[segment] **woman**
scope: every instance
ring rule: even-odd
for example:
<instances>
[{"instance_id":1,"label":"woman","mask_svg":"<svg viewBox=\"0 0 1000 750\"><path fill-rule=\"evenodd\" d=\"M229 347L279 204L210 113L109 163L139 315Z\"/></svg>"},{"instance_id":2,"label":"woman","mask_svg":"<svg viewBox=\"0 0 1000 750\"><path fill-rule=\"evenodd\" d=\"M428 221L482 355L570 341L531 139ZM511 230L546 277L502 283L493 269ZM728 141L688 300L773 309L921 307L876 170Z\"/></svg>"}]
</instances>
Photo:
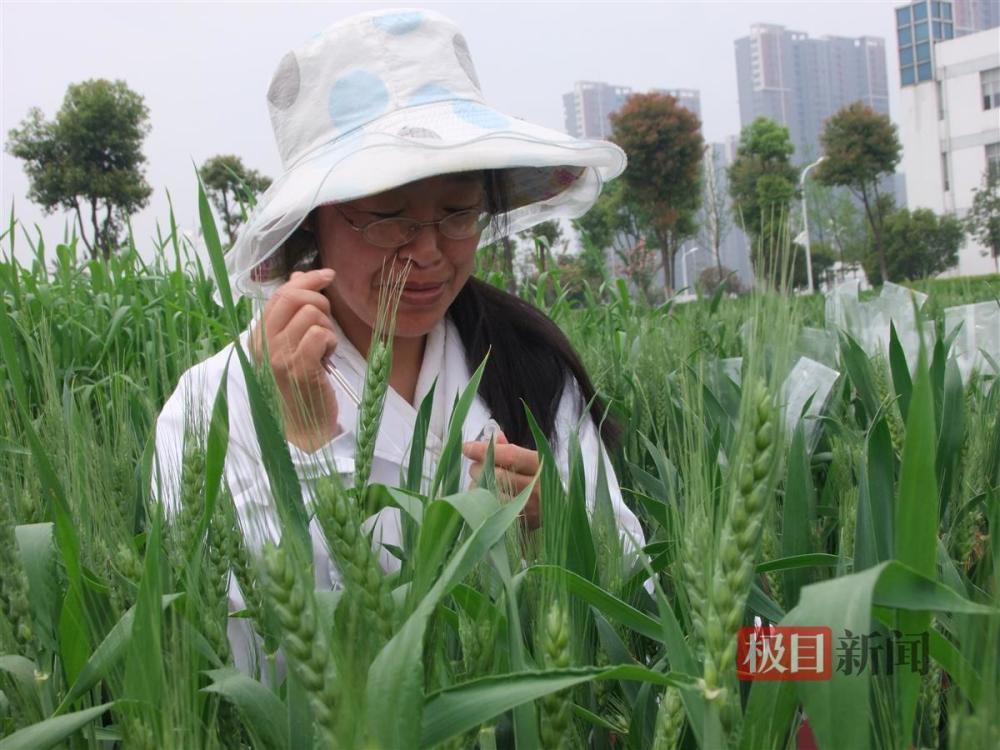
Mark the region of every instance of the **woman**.
<instances>
[{"instance_id":1,"label":"woman","mask_svg":"<svg viewBox=\"0 0 1000 750\"><path fill-rule=\"evenodd\" d=\"M601 441L602 406L580 361L559 329L531 305L471 278L477 247L547 219L580 216L597 198L602 182L622 172L625 154L610 142L580 140L503 115L484 104L465 40L452 22L430 11L381 11L348 18L283 58L268 90L268 104L285 171L263 196L226 260L234 293L253 297L257 321L241 339L258 360L269 362L277 383L289 451L308 499L314 477L336 470L349 483L353 470L357 408L348 390L361 392L380 289L390 269L409 265L396 322L390 383L370 481L397 485L408 460L408 444L422 399L434 388L427 452L431 459L442 444L452 403L488 352L489 361L463 429L466 474L475 479L485 457L484 427L495 422L501 428L494 454L499 478L522 490L536 474L540 461L523 411L525 403L553 444L561 473L566 478L571 433L578 433L588 477L588 500L593 508L598 461L604 461L613 506L626 546L642 545L642 529L623 501ZM157 422L156 480L161 498L172 507L177 501L185 432L204 430L218 386L227 373L230 440L225 472L244 530L254 544L279 535L241 372L227 348L186 372ZM400 564L389 551L401 543L399 511L386 509L368 521L383 564L390 571ZM313 523L317 586L336 586L338 577ZM539 525L537 489L524 519L529 527Z\"/></svg>"}]
</instances>

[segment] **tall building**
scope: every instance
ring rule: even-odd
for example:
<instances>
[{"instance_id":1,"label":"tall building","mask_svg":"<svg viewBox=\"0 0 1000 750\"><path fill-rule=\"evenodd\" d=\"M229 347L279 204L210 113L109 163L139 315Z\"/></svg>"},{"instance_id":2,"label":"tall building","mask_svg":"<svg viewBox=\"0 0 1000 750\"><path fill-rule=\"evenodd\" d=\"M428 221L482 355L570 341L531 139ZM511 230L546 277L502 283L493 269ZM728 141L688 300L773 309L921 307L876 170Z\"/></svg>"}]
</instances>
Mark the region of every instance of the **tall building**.
<instances>
[{"instance_id":1,"label":"tall building","mask_svg":"<svg viewBox=\"0 0 1000 750\"><path fill-rule=\"evenodd\" d=\"M629 95L634 93L630 87L617 86L601 82L585 81L577 81L572 91L563 95L565 130L574 137L585 138L608 139L612 133L609 116L620 109ZM652 89L653 92L671 95L678 99L679 104L689 109L700 117L700 94L698 90L684 89Z\"/></svg>"},{"instance_id":2,"label":"tall building","mask_svg":"<svg viewBox=\"0 0 1000 750\"><path fill-rule=\"evenodd\" d=\"M952 0L955 31L955 37L1000 26L1000 0Z\"/></svg>"},{"instance_id":3,"label":"tall building","mask_svg":"<svg viewBox=\"0 0 1000 750\"><path fill-rule=\"evenodd\" d=\"M876 37L845 38L829 36L812 40L807 34L771 24L754 24L750 35L736 40L735 46L741 125L745 127L758 117L767 117L787 126L796 149L795 160L804 164L820 154L819 139L825 120L842 108L856 101L861 101L881 113L888 115L888 83L884 40Z\"/></svg>"},{"instance_id":4,"label":"tall building","mask_svg":"<svg viewBox=\"0 0 1000 750\"><path fill-rule=\"evenodd\" d=\"M904 76L900 96L900 139L903 147L901 167L906 179L907 203L911 209L922 208L963 217L971 207L974 190L982 185L987 172L1000 172L1000 51L995 30L989 30L948 38L946 24L954 9L949 2L917 2L896 9L900 49L901 72L913 70L912 78ZM960 252L958 274L988 273L993 269L993 262L981 254L982 248L968 240ZM936 40L939 22L941 37ZM912 45L903 43L912 37Z\"/></svg>"},{"instance_id":5,"label":"tall building","mask_svg":"<svg viewBox=\"0 0 1000 750\"><path fill-rule=\"evenodd\" d=\"M671 96L677 99L679 105L685 107L696 115L701 119L700 95L700 91L695 89L667 89L653 88L650 93L658 93Z\"/></svg>"}]
</instances>

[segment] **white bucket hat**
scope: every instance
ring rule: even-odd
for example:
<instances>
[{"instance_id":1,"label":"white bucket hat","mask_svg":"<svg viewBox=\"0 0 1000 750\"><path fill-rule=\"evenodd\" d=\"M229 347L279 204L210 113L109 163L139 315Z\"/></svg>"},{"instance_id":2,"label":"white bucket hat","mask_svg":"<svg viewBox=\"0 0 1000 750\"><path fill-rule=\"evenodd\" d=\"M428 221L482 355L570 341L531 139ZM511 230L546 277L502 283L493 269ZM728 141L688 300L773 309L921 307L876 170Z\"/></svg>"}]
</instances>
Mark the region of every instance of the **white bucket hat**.
<instances>
[{"instance_id":1,"label":"white bucket hat","mask_svg":"<svg viewBox=\"0 0 1000 750\"><path fill-rule=\"evenodd\" d=\"M376 194L425 177L454 172L504 169L510 210L499 224L510 234L550 219L579 217L596 201L604 181L618 176L626 166L625 152L611 142L580 139L500 113L485 104L466 41L454 22L433 11L392 9L356 15L339 22L282 58L267 91L268 106L284 171L263 195L225 260L234 294L266 298L283 280L278 256L282 245L315 207ZM490 227L482 235L480 247L498 239Z\"/></svg>"}]
</instances>

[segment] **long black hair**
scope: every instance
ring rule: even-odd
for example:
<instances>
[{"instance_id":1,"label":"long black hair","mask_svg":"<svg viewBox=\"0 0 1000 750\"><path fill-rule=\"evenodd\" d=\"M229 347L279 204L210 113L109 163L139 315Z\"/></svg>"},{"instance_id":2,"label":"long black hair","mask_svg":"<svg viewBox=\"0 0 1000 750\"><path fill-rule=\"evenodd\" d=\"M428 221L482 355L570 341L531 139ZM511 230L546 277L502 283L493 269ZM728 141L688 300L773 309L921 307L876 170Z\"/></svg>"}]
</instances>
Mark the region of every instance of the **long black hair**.
<instances>
[{"instance_id":1,"label":"long black hair","mask_svg":"<svg viewBox=\"0 0 1000 750\"><path fill-rule=\"evenodd\" d=\"M550 441L554 438L555 418L565 389L574 378L581 393L580 411L589 404L589 415L600 428L602 438L609 447L617 446L621 427L606 413L604 402L598 397L584 365L561 329L540 310L518 297L471 276L453 302L448 313L461 339L470 372L476 370L488 353L489 358L480 383L478 393L511 443L533 449L537 447L525 414L525 406L529 409L542 432ZM282 269L286 277L292 270L318 266L319 260L311 232L300 227L282 247ZM484 173L488 209L493 216L493 233L507 243L504 221L509 209L508 191L502 169Z\"/></svg>"}]
</instances>

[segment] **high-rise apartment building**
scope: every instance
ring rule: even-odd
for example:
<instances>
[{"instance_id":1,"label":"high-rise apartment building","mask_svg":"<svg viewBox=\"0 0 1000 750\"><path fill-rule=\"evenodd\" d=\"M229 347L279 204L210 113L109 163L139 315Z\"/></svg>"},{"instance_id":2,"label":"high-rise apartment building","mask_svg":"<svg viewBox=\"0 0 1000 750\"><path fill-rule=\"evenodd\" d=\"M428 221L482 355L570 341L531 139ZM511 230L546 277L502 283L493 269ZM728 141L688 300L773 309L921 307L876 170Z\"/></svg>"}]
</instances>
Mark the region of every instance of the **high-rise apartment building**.
<instances>
[{"instance_id":1,"label":"high-rise apartment building","mask_svg":"<svg viewBox=\"0 0 1000 750\"><path fill-rule=\"evenodd\" d=\"M759 117L767 117L787 126L796 149L795 160L801 163L814 159L820 152L819 139L825 120L842 108L859 100L881 113L888 114L888 84L884 40L876 37L836 37L810 38L807 34L771 24L754 24L749 36L737 39L735 45L741 124L743 128Z\"/></svg>"},{"instance_id":2,"label":"high-rise apartment building","mask_svg":"<svg viewBox=\"0 0 1000 750\"><path fill-rule=\"evenodd\" d=\"M946 24L951 16L957 26L957 14L948 2L918 2L896 8L896 15L900 45L901 72L913 69L913 81L908 75L902 78L899 125L902 148L901 170L905 173L908 205L911 209L922 208L963 217L971 207L975 190L983 185L988 173L1000 173L1000 46L994 29L946 38ZM968 238L960 251L957 273L961 275L991 272L992 262L976 242ZM907 66L910 56L906 50L911 47L915 65ZM912 36L913 43L908 47L903 42Z\"/></svg>"},{"instance_id":3,"label":"high-rise apartment building","mask_svg":"<svg viewBox=\"0 0 1000 750\"><path fill-rule=\"evenodd\" d=\"M1000 26L1000 0L951 0L953 11L955 29L955 37ZM932 13L934 8L932 3Z\"/></svg>"},{"instance_id":4,"label":"high-rise apartment building","mask_svg":"<svg viewBox=\"0 0 1000 750\"><path fill-rule=\"evenodd\" d=\"M631 88L623 86L616 86L602 82L586 81L579 81L574 84L574 90L563 96L566 131L575 137L605 139L611 135L610 115L621 107L632 92Z\"/></svg>"},{"instance_id":5,"label":"high-rise apartment building","mask_svg":"<svg viewBox=\"0 0 1000 750\"><path fill-rule=\"evenodd\" d=\"M611 133L610 115L619 110L629 95L634 93L630 87L617 86L601 82L587 81L577 81L572 91L563 95L564 114L566 131L576 137L585 138L608 139ZM680 105L686 107L700 117L700 94L698 90L684 89L652 89L653 92L667 94L676 97Z\"/></svg>"},{"instance_id":6,"label":"high-rise apartment building","mask_svg":"<svg viewBox=\"0 0 1000 750\"><path fill-rule=\"evenodd\" d=\"M935 67L934 48L937 43L1000 26L1000 0L915 0L895 9L897 32L900 78L902 86L906 87L933 80Z\"/></svg>"}]
</instances>

